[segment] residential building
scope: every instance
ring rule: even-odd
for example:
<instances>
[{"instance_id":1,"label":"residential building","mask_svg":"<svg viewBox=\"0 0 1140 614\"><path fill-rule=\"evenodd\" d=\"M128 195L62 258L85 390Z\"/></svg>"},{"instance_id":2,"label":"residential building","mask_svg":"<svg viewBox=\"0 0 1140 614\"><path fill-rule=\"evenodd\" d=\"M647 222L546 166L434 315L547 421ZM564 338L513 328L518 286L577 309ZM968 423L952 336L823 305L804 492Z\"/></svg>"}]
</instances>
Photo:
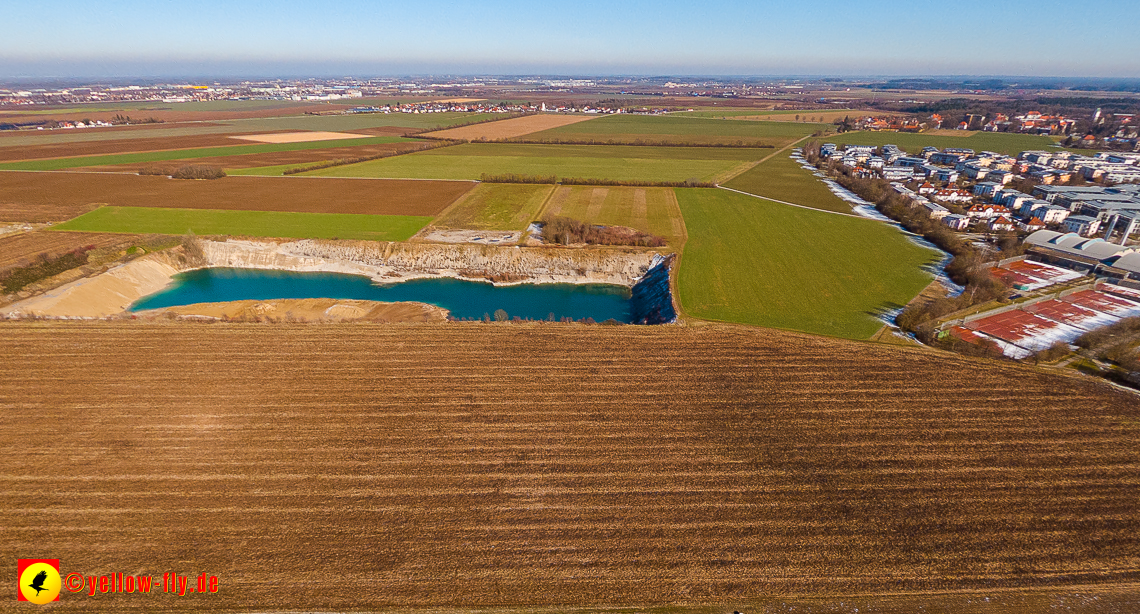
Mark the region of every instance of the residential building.
<instances>
[{"instance_id":1,"label":"residential building","mask_svg":"<svg viewBox=\"0 0 1140 614\"><path fill-rule=\"evenodd\" d=\"M1012 231L1016 229L1016 225L1010 218L1003 216L1001 216L991 221L989 225L991 231L995 232L1006 231Z\"/></svg>"},{"instance_id":2,"label":"residential building","mask_svg":"<svg viewBox=\"0 0 1140 614\"><path fill-rule=\"evenodd\" d=\"M951 229L957 231L965 231L969 226L970 222L970 218L964 215L952 214L943 218L942 222Z\"/></svg>"},{"instance_id":3,"label":"residential building","mask_svg":"<svg viewBox=\"0 0 1140 614\"><path fill-rule=\"evenodd\" d=\"M1100 230L1101 222L1095 218L1079 215L1070 216L1064 220L1063 224L1067 231L1084 237L1088 237L1094 235Z\"/></svg>"}]
</instances>

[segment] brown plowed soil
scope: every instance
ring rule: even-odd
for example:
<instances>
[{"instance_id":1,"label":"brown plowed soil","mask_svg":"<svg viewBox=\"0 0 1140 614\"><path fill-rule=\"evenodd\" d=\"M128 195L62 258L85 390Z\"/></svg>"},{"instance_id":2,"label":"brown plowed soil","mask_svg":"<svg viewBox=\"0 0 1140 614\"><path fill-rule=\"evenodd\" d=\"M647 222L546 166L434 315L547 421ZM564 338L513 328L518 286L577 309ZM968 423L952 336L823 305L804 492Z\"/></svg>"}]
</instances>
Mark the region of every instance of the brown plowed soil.
<instances>
[{"instance_id":1,"label":"brown plowed soil","mask_svg":"<svg viewBox=\"0 0 1140 614\"><path fill-rule=\"evenodd\" d=\"M275 152L234 156L199 158L161 162L139 163L69 169L69 171L136 172L142 169L172 169L186 164L211 165L229 169L250 168L291 164L302 164L341 159L410 153L434 145L427 141L416 143L388 143L362 146Z\"/></svg>"},{"instance_id":2,"label":"brown plowed soil","mask_svg":"<svg viewBox=\"0 0 1140 614\"><path fill-rule=\"evenodd\" d=\"M447 311L437 306L419 302L384 302L322 298L298 299L249 300L176 306L162 309L139 312L139 317L150 318L212 318L248 322L367 322L380 323L445 322L447 317Z\"/></svg>"},{"instance_id":3,"label":"brown plowed soil","mask_svg":"<svg viewBox=\"0 0 1140 614\"><path fill-rule=\"evenodd\" d=\"M773 596L1043 588L1135 586L1140 577L1140 402L1104 386L1011 365L906 349L746 328L472 324L400 325L60 324L0 323L0 450L0 558L58 556L65 573L217 574L223 591L216 595L63 594L56 611L129 609L351 611L398 607L714 603L708 614Z\"/></svg>"},{"instance_id":4,"label":"brown plowed soil","mask_svg":"<svg viewBox=\"0 0 1140 614\"><path fill-rule=\"evenodd\" d=\"M473 182L439 181L334 179L303 177L251 177L233 176L215 180L176 180L165 177L91 173L55 172L0 172L0 219L8 221L63 221L93 208L93 204L124 206L329 213L354 213L431 216L437 213L474 186Z\"/></svg>"},{"instance_id":5,"label":"brown plowed soil","mask_svg":"<svg viewBox=\"0 0 1140 614\"><path fill-rule=\"evenodd\" d=\"M489 122L426 133L427 136L445 139L468 140L495 140L512 138L576 123L596 118L598 116L582 115L570 115L540 114Z\"/></svg>"},{"instance_id":6,"label":"brown plowed soil","mask_svg":"<svg viewBox=\"0 0 1140 614\"><path fill-rule=\"evenodd\" d=\"M136 235L72 232L35 231L11 236L0 237L0 272L10 267L30 263L42 253L52 257L77 249L93 245L97 248L108 247L121 244L126 245L136 238Z\"/></svg>"},{"instance_id":7,"label":"brown plowed soil","mask_svg":"<svg viewBox=\"0 0 1140 614\"><path fill-rule=\"evenodd\" d=\"M177 137L149 138L49 144L13 147L4 147L3 139L0 137L0 162L36 159L74 157L109 154L175 150L208 147L249 145L251 143L231 138L226 134L214 134Z\"/></svg>"},{"instance_id":8,"label":"brown plowed soil","mask_svg":"<svg viewBox=\"0 0 1140 614\"><path fill-rule=\"evenodd\" d=\"M356 129L352 130L353 133L366 134L374 136L406 136L422 132L421 128L410 127L388 126L381 126L379 127Z\"/></svg>"},{"instance_id":9,"label":"brown plowed soil","mask_svg":"<svg viewBox=\"0 0 1140 614\"><path fill-rule=\"evenodd\" d=\"M0 111L0 121L24 122L42 119L61 121L69 120L74 121L88 119L102 121L111 121L118 115L125 115L141 121L152 118L168 123L209 120L213 121L300 115L310 112L327 113L352 108L355 104L309 104L287 105L276 108L267 108L238 111L229 110L187 111L161 108L171 105L155 101L153 109L128 109L116 111L86 111L82 109L60 109L58 113L42 113L47 107L36 107L37 115L31 115L6 109Z\"/></svg>"}]
</instances>

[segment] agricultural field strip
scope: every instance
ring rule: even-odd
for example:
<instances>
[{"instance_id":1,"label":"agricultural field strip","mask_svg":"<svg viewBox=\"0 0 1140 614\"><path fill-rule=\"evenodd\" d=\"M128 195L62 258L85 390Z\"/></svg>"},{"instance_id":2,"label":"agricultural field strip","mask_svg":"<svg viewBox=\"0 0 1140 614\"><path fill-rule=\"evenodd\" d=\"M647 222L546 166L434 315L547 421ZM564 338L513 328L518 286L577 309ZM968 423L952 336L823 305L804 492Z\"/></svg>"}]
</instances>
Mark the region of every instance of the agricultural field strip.
<instances>
[{"instance_id":1,"label":"agricultural field strip","mask_svg":"<svg viewBox=\"0 0 1140 614\"><path fill-rule=\"evenodd\" d=\"M785 152L811 137L805 136L775 151L762 159L755 162L745 163L727 173L717 178L718 185L725 183L747 172Z\"/></svg>"},{"instance_id":2,"label":"agricultural field strip","mask_svg":"<svg viewBox=\"0 0 1140 614\"><path fill-rule=\"evenodd\" d=\"M486 230L524 230L530 222L537 218L546 202L555 189L554 185L504 184L482 183L461 197L436 217L432 225L443 228Z\"/></svg>"},{"instance_id":3,"label":"agricultural field strip","mask_svg":"<svg viewBox=\"0 0 1140 614\"><path fill-rule=\"evenodd\" d=\"M257 154L246 154L230 156L194 158L192 163L220 167L230 174L241 174L239 169L251 169L244 174L267 174L278 168L277 176L281 176L283 168L306 166L330 160L342 160L354 158L374 158L401 155L430 148L433 144L426 141L406 142L399 143L387 143L375 145L351 146L341 146L317 149L292 150ZM93 170L100 172L109 172L118 169L137 172L141 169L152 168L166 169L172 167L170 163L151 163L125 164L67 169L72 171Z\"/></svg>"},{"instance_id":4,"label":"agricultural field strip","mask_svg":"<svg viewBox=\"0 0 1140 614\"><path fill-rule=\"evenodd\" d=\"M120 140L127 138L164 138L243 133L293 131L315 131L348 132L388 127L419 129L435 129L454 124L462 124L496 117L488 114L450 113L419 114L395 114L328 115L324 116L303 115L188 121L150 126L133 126L128 129L101 129L93 131L36 131L32 134L0 134L0 148L47 144L72 143Z\"/></svg>"},{"instance_id":5,"label":"agricultural field strip","mask_svg":"<svg viewBox=\"0 0 1140 614\"><path fill-rule=\"evenodd\" d=\"M482 139L493 140L517 137L559 126L595 119L597 116L581 115L538 114L504 119L492 122L484 122L479 124L433 132L425 133L428 137L463 140L477 140Z\"/></svg>"},{"instance_id":6,"label":"agricultural field strip","mask_svg":"<svg viewBox=\"0 0 1140 614\"><path fill-rule=\"evenodd\" d=\"M663 116L611 115L588 122L573 124L528 135L532 139L588 137L602 138L615 136L668 137L745 138L781 138L800 137L830 126L826 124L800 124L789 122L729 122L721 120L687 117L672 115Z\"/></svg>"},{"instance_id":7,"label":"agricultural field strip","mask_svg":"<svg viewBox=\"0 0 1140 614\"><path fill-rule=\"evenodd\" d=\"M413 153L395 157L303 173L302 176L365 177L476 180L483 174L555 175L559 177L582 177L619 180L662 181L684 181L691 178L707 180L736 166L741 162L760 158L770 152L762 149L699 147L656 147L613 145L539 145L500 143L491 144L473 143Z\"/></svg>"},{"instance_id":8,"label":"agricultural field strip","mask_svg":"<svg viewBox=\"0 0 1140 614\"><path fill-rule=\"evenodd\" d=\"M289 143L271 143L248 145L240 145L187 149L85 156L66 158L52 158L0 163L0 170L56 170L83 167L193 159L199 158L307 150L312 149L326 149L341 144L346 147L344 140L336 140ZM382 136L355 139L351 141L353 146L407 142L416 142L402 137L392 137Z\"/></svg>"},{"instance_id":9,"label":"agricultural field strip","mask_svg":"<svg viewBox=\"0 0 1140 614\"><path fill-rule=\"evenodd\" d=\"M788 206L835 215L873 221L880 221L869 218L867 218L850 213L846 213L807 206L757 195L724 186L717 186L718 188L750 197L777 203Z\"/></svg>"},{"instance_id":10,"label":"agricultural field strip","mask_svg":"<svg viewBox=\"0 0 1140 614\"><path fill-rule=\"evenodd\" d=\"M250 211L433 216L475 186L474 182L384 180L363 182L332 179L315 180L296 177L228 177L211 181L172 180L164 177L100 173L0 171L0 218L18 221L56 222L73 218L92 209L98 204L128 207L148 207Z\"/></svg>"},{"instance_id":11,"label":"agricultural field strip","mask_svg":"<svg viewBox=\"0 0 1140 614\"><path fill-rule=\"evenodd\" d=\"M53 231L69 230L87 232L182 235L189 231L199 235L228 235L285 238L353 239L383 241L404 241L414 235L432 220L432 216L232 210L224 209L121 207L105 206L53 227Z\"/></svg>"},{"instance_id":12,"label":"agricultural field strip","mask_svg":"<svg viewBox=\"0 0 1140 614\"><path fill-rule=\"evenodd\" d=\"M550 196L544 216L563 216L595 224L629 227L667 239L673 247L677 247L684 242L684 229L683 220L672 188L597 187L589 186L561 186Z\"/></svg>"},{"instance_id":13,"label":"agricultural field strip","mask_svg":"<svg viewBox=\"0 0 1140 614\"><path fill-rule=\"evenodd\" d=\"M536 594L588 603L652 603L676 598L683 583L716 601L780 591L935 589L925 578L940 577L939 589L1076 583L1087 572L1100 581L1129 578L1137 459L1136 430L1104 429L1111 416L1135 416L1136 410L1102 388L1003 365L979 378L971 360L758 331L624 330L489 327L269 329L159 326L128 329L8 327L0 346L27 359L0 367L0 393L21 400L9 413L48 422L5 448L22 450L1 474L13 490L0 509L5 544L50 543L77 564L117 548L116 560L143 569L189 559L220 569L251 605L269 602L265 566L284 567L309 587L309 604L346 608L344 590L392 605L532 603ZM347 557L361 570L331 587L322 566ZM941 421L952 441L930 438L930 421ZM52 526L84 525L82 542ZM390 354L419 369L387 370ZM239 541L259 551L256 559L233 553ZM1024 440L1048 442L1050 449L1008 447ZM1081 548L1086 537L1103 545L1095 555ZM158 471L139 471L136 458L145 456ZM581 367L563 372L546 369L577 360ZM925 509L948 522L924 524ZM71 449L72 459L36 451ZM931 385L915 391L919 369ZM134 543L149 542L144 562ZM60 378L83 386L47 386ZM625 374L612 389L608 372ZM811 388L832 393L812 401ZM876 390L867 399L848 390Z\"/></svg>"},{"instance_id":14,"label":"agricultural field strip","mask_svg":"<svg viewBox=\"0 0 1140 614\"><path fill-rule=\"evenodd\" d=\"M53 232L34 231L11 236L0 237L0 271L12 266L31 261L42 253L52 256L93 245L97 248L112 246L130 241L132 237L115 234Z\"/></svg>"}]
</instances>

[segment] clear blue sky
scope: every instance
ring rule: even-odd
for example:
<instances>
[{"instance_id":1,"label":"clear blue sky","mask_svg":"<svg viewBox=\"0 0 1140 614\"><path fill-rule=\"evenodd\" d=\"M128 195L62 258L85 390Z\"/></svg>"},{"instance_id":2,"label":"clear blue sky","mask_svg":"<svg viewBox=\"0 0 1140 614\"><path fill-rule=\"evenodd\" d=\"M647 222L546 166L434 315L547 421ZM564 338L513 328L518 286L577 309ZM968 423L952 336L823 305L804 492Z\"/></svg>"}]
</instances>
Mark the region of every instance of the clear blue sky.
<instances>
[{"instance_id":1,"label":"clear blue sky","mask_svg":"<svg viewBox=\"0 0 1140 614\"><path fill-rule=\"evenodd\" d=\"M1135 32L1140 0L1105 0L1083 3L1064 0L840 1L707 0L700 2L626 0L453 2L337 0L328 3L290 0L121 0L114 2L82 0L11 0L1 9L0 76L86 76L200 74L519 74L523 73L773 75L791 74L920 75L957 74L1140 77L1140 36Z\"/></svg>"}]
</instances>

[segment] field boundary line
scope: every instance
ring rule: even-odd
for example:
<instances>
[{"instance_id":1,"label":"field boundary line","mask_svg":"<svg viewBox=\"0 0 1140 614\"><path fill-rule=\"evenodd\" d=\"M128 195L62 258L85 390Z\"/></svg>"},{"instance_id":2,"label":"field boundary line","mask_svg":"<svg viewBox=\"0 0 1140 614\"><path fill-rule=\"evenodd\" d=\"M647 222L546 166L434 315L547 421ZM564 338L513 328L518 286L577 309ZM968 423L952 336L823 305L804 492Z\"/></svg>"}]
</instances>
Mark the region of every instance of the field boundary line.
<instances>
[{"instance_id":1,"label":"field boundary line","mask_svg":"<svg viewBox=\"0 0 1140 614\"><path fill-rule=\"evenodd\" d=\"M433 228L436 221L444 217L454 209L471 198L476 186L474 186L465 192L457 197L453 202L431 218L433 220L411 238L414 238L429 228Z\"/></svg>"},{"instance_id":2,"label":"field boundary line","mask_svg":"<svg viewBox=\"0 0 1140 614\"><path fill-rule=\"evenodd\" d=\"M870 221L880 221L861 216L855 214L851 214L816 208L784 201L761 196L723 186L717 186L717 189L725 190L751 197L793 207L819 212Z\"/></svg>"},{"instance_id":3,"label":"field boundary line","mask_svg":"<svg viewBox=\"0 0 1140 614\"><path fill-rule=\"evenodd\" d=\"M227 177L246 177L254 179L289 179L293 178L304 179L362 180L369 181L381 180L388 181L413 181L436 182L460 182L477 184L482 183L478 180L470 179L440 179L393 177L356 177L324 176L293 174L289 175L227 175ZM122 175L141 176L137 172L121 171L91 171L69 170L32 170L0 169L0 173L41 173L74 175L75 174Z\"/></svg>"},{"instance_id":4,"label":"field boundary line","mask_svg":"<svg viewBox=\"0 0 1140 614\"><path fill-rule=\"evenodd\" d=\"M450 182L461 182L477 184L482 183L478 180L468 179L441 179L419 178L389 177L354 177L338 176L316 175L305 175L299 174L295 174L278 176L270 175L235 175L236 177L273 178L323 179L352 180L358 180L373 181L377 180L400 181ZM51 171L40 171L43 172L53 172Z\"/></svg>"},{"instance_id":5,"label":"field boundary line","mask_svg":"<svg viewBox=\"0 0 1140 614\"><path fill-rule=\"evenodd\" d=\"M775 151L767 156L745 168L740 165L729 171L724 175L715 179L714 182L718 184L727 182L741 175L771 159L777 155L793 147L799 143L809 138L814 138L810 135L801 138Z\"/></svg>"},{"instance_id":6,"label":"field boundary line","mask_svg":"<svg viewBox=\"0 0 1140 614\"><path fill-rule=\"evenodd\" d=\"M140 175L136 172L124 171L94 171L72 170L29 170L7 169L0 169L1 173L46 173L69 174L94 174L117 175Z\"/></svg>"},{"instance_id":7,"label":"field boundary line","mask_svg":"<svg viewBox=\"0 0 1140 614\"><path fill-rule=\"evenodd\" d=\"M45 158L35 158L5 161L0 163L4 165L54 161L61 160L80 160L119 156L154 154L172 152L192 152L207 149L245 148L258 146L257 142L252 141L245 144L220 145L207 147L163 149L154 150L130 151L114 153L91 154L76 156L60 156ZM233 157L241 155L259 155L257 154L223 154L217 155L193 156L182 158L176 158L168 160L159 160L141 161L137 164L143 164L155 162L177 162L215 157ZM332 139L317 141L305 141L299 143L325 143L350 142L354 139ZM281 152L305 151L307 149L334 149L339 147L304 147L296 149L282 149ZM105 165L95 164L77 166L72 168L79 168L91 166L109 166L115 163ZM260 143L260 145L288 145L292 143ZM344 148L372 145L371 144L345 145ZM389 138L371 136L365 138ZM131 161L120 164L136 164ZM277 152L263 152L267 153L279 153Z\"/></svg>"},{"instance_id":8,"label":"field boundary line","mask_svg":"<svg viewBox=\"0 0 1140 614\"><path fill-rule=\"evenodd\" d=\"M533 219L532 222L541 220L547 209L550 201L562 186L559 184L552 184L552 188L540 206Z\"/></svg>"},{"instance_id":9,"label":"field boundary line","mask_svg":"<svg viewBox=\"0 0 1140 614\"><path fill-rule=\"evenodd\" d=\"M679 290L679 276L684 250L687 245L688 238L687 225L676 195L676 190L682 188L674 188L669 190L669 199L681 222L682 235L680 244L675 248L673 266L670 272L669 281L672 302L677 316L677 324L684 324L685 319L697 319L687 314L682 305Z\"/></svg>"}]
</instances>

